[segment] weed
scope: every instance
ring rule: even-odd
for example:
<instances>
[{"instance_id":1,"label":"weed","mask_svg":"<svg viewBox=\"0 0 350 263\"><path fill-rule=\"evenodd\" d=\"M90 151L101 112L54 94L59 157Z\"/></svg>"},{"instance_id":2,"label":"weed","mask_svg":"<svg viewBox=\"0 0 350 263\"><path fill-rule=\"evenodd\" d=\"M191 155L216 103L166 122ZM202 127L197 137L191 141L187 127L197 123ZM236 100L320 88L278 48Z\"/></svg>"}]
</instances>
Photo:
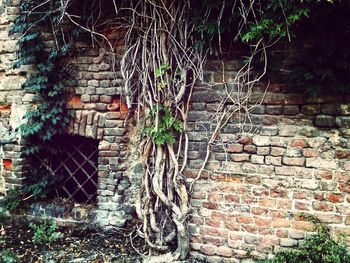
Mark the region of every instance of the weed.
<instances>
[{"instance_id":1,"label":"weed","mask_svg":"<svg viewBox=\"0 0 350 263\"><path fill-rule=\"evenodd\" d=\"M34 234L32 238L32 240L33 244L38 245L51 244L57 241L63 237L63 233L59 231L58 232L58 227L56 223L54 221L44 220L43 223L38 225L34 223L31 223L30 226L31 229L34 230Z\"/></svg>"}]
</instances>

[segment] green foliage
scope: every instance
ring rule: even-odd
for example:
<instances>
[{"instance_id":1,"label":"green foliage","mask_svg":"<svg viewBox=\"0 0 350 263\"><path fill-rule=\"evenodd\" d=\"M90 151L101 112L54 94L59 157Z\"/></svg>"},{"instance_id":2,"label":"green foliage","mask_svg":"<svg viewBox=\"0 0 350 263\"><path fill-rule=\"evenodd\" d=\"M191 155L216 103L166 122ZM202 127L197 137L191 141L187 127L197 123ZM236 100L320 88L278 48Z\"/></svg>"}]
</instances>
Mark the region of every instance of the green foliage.
<instances>
[{"instance_id":1,"label":"green foliage","mask_svg":"<svg viewBox=\"0 0 350 263\"><path fill-rule=\"evenodd\" d=\"M155 144L159 145L170 144L175 144L175 137L174 132L183 132L183 125L181 121L172 116L171 110L169 107L159 104L151 110L149 118L151 122L151 125L144 129L144 134L148 136L154 140Z\"/></svg>"},{"instance_id":2,"label":"green foliage","mask_svg":"<svg viewBox=\"0 0 350 263\"><path fill-rule=\"evenodd\" d=\"M5 210L8 211L12 211L17 209L21 204L21 193L20 191L11 189L12 190L9 190L7 194L4 198L0 199L0 207Z\"/></svg>"},{"instance_id":3,"label":"green foliage","mask_svg":"<svg viewBox=\"0 0 350 263\"><path fill-rule=\"evenodd\" d=\"M346 245L344 242L344 236L339 236L335 238L331 236L329 227L324 223L315 217L311 216L305 216L305 219L309 220L316 224L316 234L310 235L303 240L302 246L297 249L287 249L278 251L274 256L273 260L264 261L267 263L346 263L350 262L350 255Z\"/></svg>"},{"instance_id":4,"label":"green foliage","mask_svg":"<svg viewBox=\"0 0 350 263\"><path fill-rule=\"evenodd\" d=\"M5 249L0 251L0 263L13 263L17 262L17 257L12 251L8 249Z\"/></svg>"},{"instance_id":5,"label":"green foliage","mask_svg":"<svg viewBox=\"0 0 350 263\"><path fill-rule=\"evenodd\" d=\"M32 240L33 244L38 245L42 245L55 243L56 242L63 237L63 233L59 231L58 232L58 227L56 223L53 221L45 220L42 222L43 223L38 225L34 223L31 223L30 226L31 229L34 230L34 234Z\"/></svg>"},{"instance_id":6,"label":"green foliage","mask_svg":"<svg viewBox=\"0 0 350 263\"><path fill-rule=\"evenodd\" d=\"M290 39L291 35L290 28L304 17L309 17L310 8L308 5L309 1L291 0L273 0L271 1L261 1L255 9L254 18L248 21L246 32L242 34L241 39L245 42L252 42L261 39L267 40L267 41L282 37L282 38L288 36Z\"/></svg>"},{"instance_id":7,"label":"green foliage","mask_svg":"<svg viewBox=\"0 0 350 263\"><path fill-rule=\"evenodd\" d=\"M48 47L42 36L41 32L47 28L47 32L51 32L51 28L59 27L60 12L48 12L54 9L58 2L53 0L51 5L47 4L38 5L43 1L35 0L29 1L22 1L22 11L15 21L14 25L10 32L23 35L16 44L19 46L18 59L14 66L16 68L26 65L35 65L37 71L31 74L24 84L24 88L29 92L36 94L36 104L31 111L26 114L27 123L21 126L22 135L27 139L29 146L26 152L29 154L37 153L42 150L48 151L52 150L47 143L57 134L61 134L69 122L69 116L65 108L66 99L65 88L70 80L72 80L72 68L64 64L64 59L73 55L73 47L65 37L60 33L56 33L52 35L55 45ZM35 12L30 12L34 6L38 6ZM61 32L59 29L55 32Z\"/></svg>"}]
</instances>

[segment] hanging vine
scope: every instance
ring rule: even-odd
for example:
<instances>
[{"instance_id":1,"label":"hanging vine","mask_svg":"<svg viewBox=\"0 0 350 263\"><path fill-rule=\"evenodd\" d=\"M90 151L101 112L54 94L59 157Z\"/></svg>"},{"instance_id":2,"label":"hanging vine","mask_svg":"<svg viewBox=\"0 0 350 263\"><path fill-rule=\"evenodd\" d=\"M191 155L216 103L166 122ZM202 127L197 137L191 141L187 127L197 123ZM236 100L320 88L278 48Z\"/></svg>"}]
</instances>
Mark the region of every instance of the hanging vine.
<instances>
[{"instance_id":1,"label":"hanging vine","mask_svg":"<svg viewBox=\"0 0 350 263\"><path fill-rule=\"evenodd\" d=\"M63 133L70 120L69 115L66 109L67 90L67 86L71 85L73 80L73 68L66 65L65 59L71 56L73 51L73 47L71 41L74 35L68 36L62 33L60 25L60 18L61 14L57 9L59 3L52 1L45 5L40 1L35 0L31 1L22 1L21 8L22 11L15 21L14 25L10 31L10 34L17 34L19 37L17 44L19 46L18 59L14 65L14 69L26 65L31 65L33 69L23 86L26 91L35 95L34 104L31 110L25 114L26 122L21 127L22 136L25 138L27 146L26 153L33 154L42 151L53 151L56 149L50 147L50 142L55 135ZM45 33L51 37L45 40L43 36Z\"/></svg>"}]
</instances>

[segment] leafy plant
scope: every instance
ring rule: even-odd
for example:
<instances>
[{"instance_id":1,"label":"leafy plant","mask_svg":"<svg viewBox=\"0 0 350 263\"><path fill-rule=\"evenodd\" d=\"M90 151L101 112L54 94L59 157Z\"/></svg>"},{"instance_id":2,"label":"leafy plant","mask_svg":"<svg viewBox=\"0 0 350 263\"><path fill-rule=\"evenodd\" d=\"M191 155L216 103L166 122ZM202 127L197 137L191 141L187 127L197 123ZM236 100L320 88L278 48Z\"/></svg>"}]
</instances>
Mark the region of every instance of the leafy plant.
<instances>
[{"instance_id":1,"label":"leafy plant","mask_svg":"<svg viewBox=\"0 0 350 263\"><path fill-rule=\"evenodd\" d=\"M5 210L8 211L12 211L17 209L21 204L21 192L18 190L16 190L10 189L7 194L4 198L0 199L0 207Z\"/></svg>"},{"instance_id":2,"label":"leafy plant","mask_svg":"<svg viewBox=\"0 0 350 263\"><path fill-rule=\"evenodd\" d=\"M51 30L59 26L60 20L60 13L54 12L58 1L52 1L50 5L44 4L38 0L32 0L28 1L21 1L21 5L22 11L16 19L13 27L9 33L23 35L16 44L19 46L18 59L14 66L16 68L26 65L35 65L37 71L29 76L23 86L27 91L36 94L36 104L25 116L27 122L20 127L23 135L27 140L29 146L26 151L27 155L37 153L42 150L46 151L55 150L50 148L50 144L48 144L56 134L61 134L66 126L69 122L69 115L65 108L66 100L65 92L67 83L72 82L72 67L68 66L64 62L65 58L72 56L73 52L73 47L60 30ZM55 46L47 46L47 42L44 41L41 32L48 28L46 32L56 32L52 34ZM36 12L30 12L35 7Z\"/></svg>"},{"instance_id":3,"label":"leafy plant","mask_svg":"<svg viewBox=\"0 0 350 263\"><path fill-rule=\"evenodd\" d=\"M30 226L31 229L34 230L34 234L32 238L32 240L33 244L38 245L51 244L56 242L63 237L63 233L59 231L56 222L47 220L45 220L42 222L43 223L38 225L34 223L31 223Z\"/></svg>"},{"instance_id":4,"label":"leafy plant","mask_svg":"<svg viewBox=\"0 0 350 263\"><path fill-rule=\"evenodd\" d=\"M13 252L8 249L7 249L0 251L0 263L13 263L17 262L17 257Z\"/></svg>"},{"instance_id":5,"label":"leafy plant","mask_svg":"<svg viewBox=\"0 0 350 263\"><path fill-rule=\"evenodd\" d=\"M151 125L144 129L144 134L152 138L157 145L163 145L168 143L172 144L175 143L175 137L174 132L183 132L183 125L181 121L172 116L170 108L164 105L158 104L151 110L149 118L151 121ZM157 117L159 119L156 121Z\"/></svg>"},{"instance_id":6,"label":"leafy plant","mask_svg":"<svg viewBox=\"0 0 350 263\"><path fill-rule=\"evenodd\" d=\"M301 248L295 249L287 249L278 251L274 256L273 260L263 261L266 263L346 263L350 262L350 255L346 245L344 242L344 235L340 235L334 238L331 236L329 227L324 223L317 218L313 216L308 215L304 215L304 218L316 224L316 234L310 235L303 240Z\"/></svg>"}]
</instances>

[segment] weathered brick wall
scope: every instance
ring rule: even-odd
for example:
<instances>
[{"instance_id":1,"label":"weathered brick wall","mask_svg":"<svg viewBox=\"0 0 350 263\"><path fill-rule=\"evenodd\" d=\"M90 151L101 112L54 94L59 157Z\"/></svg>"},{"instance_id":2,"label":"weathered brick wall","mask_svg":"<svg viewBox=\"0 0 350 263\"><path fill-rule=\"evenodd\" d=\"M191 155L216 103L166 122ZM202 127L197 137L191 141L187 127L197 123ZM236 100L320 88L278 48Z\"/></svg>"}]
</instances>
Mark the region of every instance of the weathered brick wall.
<instances>
[{"instance_id":1,"label":"weathered brick wall","mask_svg":"<svg viewBox=\"0 0 350 263\"><path fill-rule=\"evenodd\" d=\"M127 202L128 196L127 190L131 185L129 178L123 174L127 168L125 163L127 156L127 144L129 140L127 132L128 124L126 121L129 112L121 97L123 81L117 68L112 69L111 57L105 49L90 48L88 44L78 43L79 51L79 56L72 61L77 68L77 87L72 87L68 107L74 113L74 118L71 122L66 133L73 135L77 135L99 140L98 177L98 207L96 219L99 224L104 225L123 226L133 209ZM123 49L117 46L116 49L120 56Z\"/></svg>"},{"instance_id":2,"label":"weathered brick wall","mask_svg":"<svg viewBox=\"0 0 350 263\"><path fill-rule=\"evenodd\" d=\"M130 187L131 183L128 177L123 174L126 169L127 146L128 140L126 119L129 114L127 107L123 102L121 94L123 82L118 71L118 63L123 48L120 34L113 31L107 35L115 45L116 57L116 63L112 69L111 57L107 49L91 47L91 43L77 43L78 56L69 62L76 67L76 75L77 85L73 87L67 87L68 97L67 108L74 115L66 132L70 135L77 135L98 140L99 142L97 207L95 220L102 225L123 226L133 209L128 203L129 194L126 190ZM0 159L1 163L0 186L0 194L5 193L5 189L9 189L21 186L25 175L29 170L28 164L23 156L23 143L20 139L19 133L15 130L22 122L23 115L35 102L35 95L21 88L32 67L23 67L19 70L12 70L13 64L17 57L16 52L17 48L16 43L18 36L10 36L9 31L17 14L20 12L19 1L13 1L10 5L1 5L0 12L0 118ZM43 36L48 46L53 43L51 35L43 32Z\"/></svg>"},{"instance_id":3,"label":"weathered brick wall","mask_svg":"<svg viewBox=\"0 0 350 263\"><path fill-rule=\"evenodd\" d=\"M12 67L13 63L16 59L16 36L10 36L9 31L17 15L21 10L18 8L19 0L13 0L11 4L5 5L6 0L0 2L0 194L5 192L5 182L6 188L10 189L20 185L23 179L25 164L22 154L23 147L18 145L20 138L19 133L16 131L22 120L22 116L30 105L30 100L24 93L21 86L24 81L28 67L23 67L15 71Z\"/></svg>"},{"instance_id":4,"label":"weathered brick wall","mask_svg":"<svg viewBox=\"0 0 350 263\"><path fill-rule=\"evenodd\" d=\"M255 132L242 135L238 141L235 137L240 128L235 118L223 130L214 146L208 163L202 177L195 186L191 201L194 211L190 225L191 233L191 247L195 256L204 255L214 263L222 259L226 262L236 262L251 257L263 258L279 247L295 247L304 236L305 231L313 231L313 224L302 219L300 213L304 212L316 215L322 220L330 224L333 233L350 233L350 183L350 96L322 96L311 98L304 94L293 93L293 88L273 83L264 97L263 89L257 88L250 100L252 125L246 125L254 128ZM213 128L210 119L214 115L220 99L226 95L222 84L214 85L215 78L220 79L220 74L211 71L209 66L208 78L214 86L194 90L192 109L189 116L191 131L189 135L189 166L187 177L195 177L205 155L206 145L205 141ZM261 105L254 105L262 99ZM234 75L233 71L226 76Z\"/></svg>"},{"instance_id":5,"label":"weathered brick wall","mask_svg":"<svg viewBox=\"0 0 350 263\"><path fill-rule=\"evenodd\" d=\"M201 179L196 184L190 201L194 209L190 225L192 253L199 257L204 256L214 262L224 261L237 262L253 256L262 258L271 253L277 248L297 245L304 236L304 231L312 231L312 224L299 217L301 212L312 213L329 223L334 233L342 232L350 233L350 213L349 207L350 177L350 96L333 96L310 98L303 94L293 92L293 88L278 84L271 84L266 95L263 85L256 88L250 99L251 123L248 127L255 131L236 138L241 129L235 117L227 124L213 146L209 161ZM129 141L135 131L126 120L130 114L123 103L122 90L123 82L117 68L113 68L108 52L103 49L92 48L79 42L80 55L72 61L77 67L77 87L69 87L70 94L68 106L75 116L67 129L67 134L82 136L99 140L99 171L97 220L100 224L122 226L133 212L132 202L133 194L132 187L136 185L140 168L131 152ZM4 192L4 186L11 188L21 183L26 163L21 154L23 147L19 145L14 130L24 112L32 103L33 95L25 93L21 86L29 69L14 70L10 68L15 58L15 38L8 36L8 31L15 16L19 11L15 4L19 1L13 1L13 5L0 8L0 140L13 136L14 140L3 145L0 157L3 168L0 178L0 193ZM212 120L221 98L227 96L224 86L220 83L223 77L220 73L221 63L213 61L208 64L206 79L211 85L194 89L192 109L189 115L189 163L186 175L190 178L195 176L205 157L208 137L215 126ZM234 76L238 66L234 61L225 65L225 77L228 81ZM123 51L120 34L114 33L107 36L115 38L118 62Z\"/></svg>"}]
</instances>

